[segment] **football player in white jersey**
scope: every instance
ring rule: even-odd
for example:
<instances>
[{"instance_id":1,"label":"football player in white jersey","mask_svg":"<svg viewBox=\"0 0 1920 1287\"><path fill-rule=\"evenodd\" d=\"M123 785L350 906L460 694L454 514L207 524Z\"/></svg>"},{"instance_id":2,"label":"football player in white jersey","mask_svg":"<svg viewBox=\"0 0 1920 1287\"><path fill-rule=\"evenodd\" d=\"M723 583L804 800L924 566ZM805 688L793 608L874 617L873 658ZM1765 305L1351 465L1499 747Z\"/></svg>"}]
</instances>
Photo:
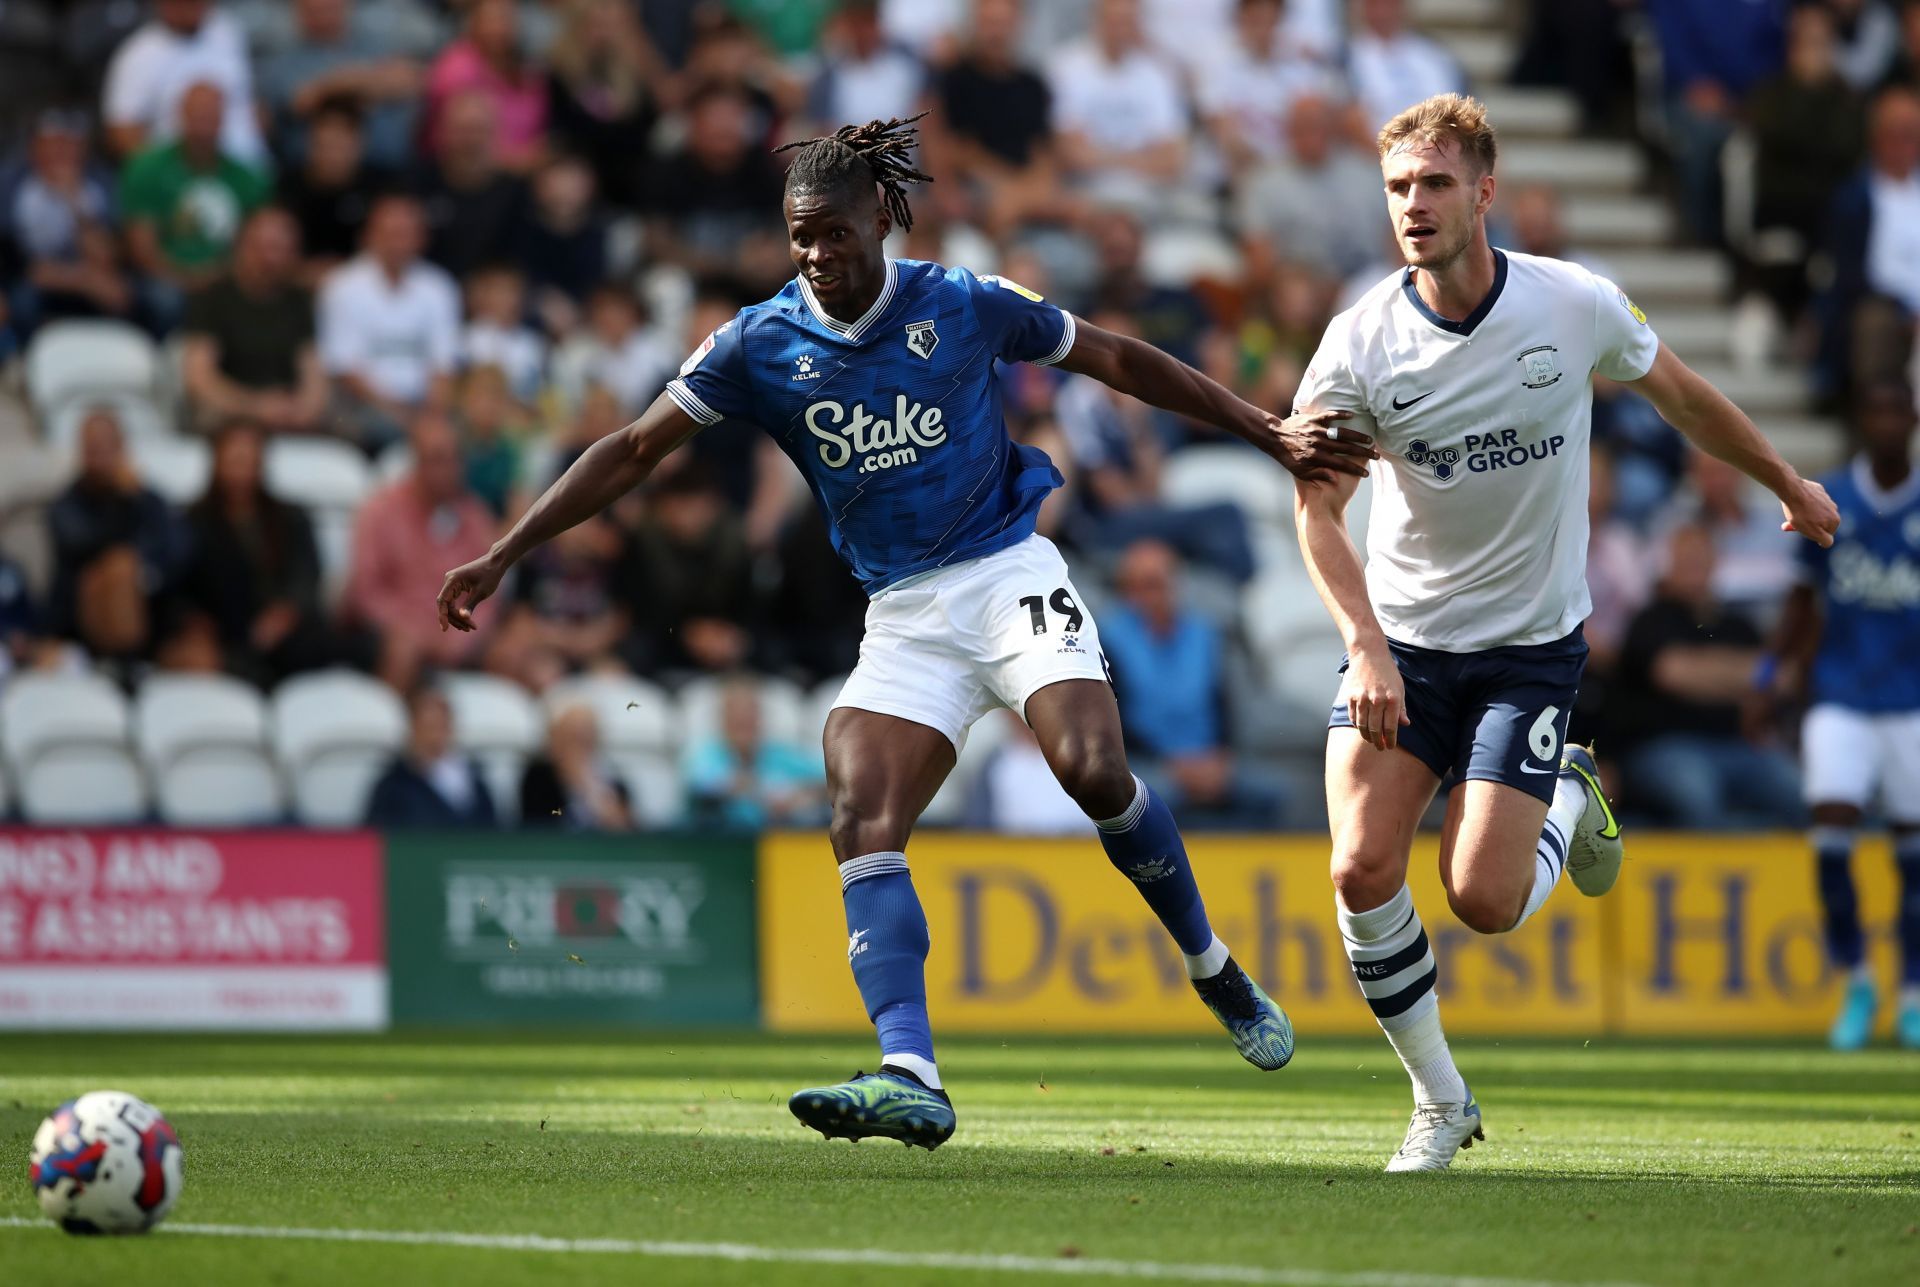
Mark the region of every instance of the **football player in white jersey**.
<instances>
[{"instance_id":1,"label":"football player in white jersey","mask_svg":"<svg viewBox=\"0 0 1920 1287\"><path fill-rule=\"evenodd\" d=\"M1622 844L1588 749L1563 743L1587 650L1580 628L1591 607L1584 581L1592 373L1631 383L1692 442L1769 487L1782 501L1786 530L1829 546L1839 517L1825 491L1792 470L1739 410L1662 345L1624 292L1576 264L1493 250L1484 225L1496 193L1494 132L1477 100L1447 93L1407 109L1382 129L1378 143L1392 228L1407 264L1332 322L1301 384L1293 423L1315 423L1331 436L1369 435L1378 451L1364 569L1343 519L1358 478L1297 486L1296 521L1306 565L1348 648L1344 683L1330 722L1326 772L1337 918L1361 989L1412 1078L1416 1111L1388 1171L1439 1170L1482 1133L1479 1106L1448 1053L1435 994L1435 962L1405 883L1413 834L1436 789L1450 785L1439 866L1454 914L1476 932L1513 931L1542 906L1564 868L1584 895L1604 894L1618 876Z\"/></svg>"}]
</instances>

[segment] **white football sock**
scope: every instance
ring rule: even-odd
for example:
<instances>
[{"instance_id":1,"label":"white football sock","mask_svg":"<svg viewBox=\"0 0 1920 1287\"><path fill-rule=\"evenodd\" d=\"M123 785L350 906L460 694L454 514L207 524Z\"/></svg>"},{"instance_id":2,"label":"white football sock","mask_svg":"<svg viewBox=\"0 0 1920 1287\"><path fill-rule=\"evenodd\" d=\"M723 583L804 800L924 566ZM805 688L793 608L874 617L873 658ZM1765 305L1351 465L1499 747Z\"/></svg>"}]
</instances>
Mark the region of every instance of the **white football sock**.
<instances>
[{"instance_id":1,"label":"white football sock","mask_svg":"<svg viewBox=\"0 0 1920 1287\"><path fill-rule=\"evenodd\" d=\"M918 1055L907 1053L883 1053L881 1059L882 1065L889 1065L911 1073L928 1087L936 1090L943 1089L935 1062Z\"/></svg>"},{"instance_id":2,"label":"white football sock","mask_svg":"<svg viewBox=\"0 0 1920 1287\"><path fill-rule=\"evenodd\" d=\"M1412 1079L1415 1103L1465 1103L1466 1086L1451 1058L1440 1020L1434 987L1438 969L1408 890L1403 886L1385 905L1362 913L1349 912L1336 898L1336 914L1346 949L1363 993L1382 1028Z\"/></svg>"},{"instance_id":3,"label":"white football sock","mask_svg":"<svg viewBox=\"0 0 1920 1287\"><path fill-rule=\"evenodd\" d=\"M1536 851L1536 868L1534 884L1527 902L1512 929L1516 929L1530 918L1545 904L1566 867L1569 839L1588 802L1588 793L1580 780L1571 774L1559 778Z\"/></svg>"},{"instance_id":4,"label":"white football sock","mask_svg":"<svg viewBox=\"0 0 1920 1287\"><path fill-rule=\"evenodd\" d=\"M1200 955L1187 955L1182 953L1189 979L1195 980L1210 978L1220 973L1229 955L1226 945L1215 935L1206 949Z\"/></svg>"}]
</instances>

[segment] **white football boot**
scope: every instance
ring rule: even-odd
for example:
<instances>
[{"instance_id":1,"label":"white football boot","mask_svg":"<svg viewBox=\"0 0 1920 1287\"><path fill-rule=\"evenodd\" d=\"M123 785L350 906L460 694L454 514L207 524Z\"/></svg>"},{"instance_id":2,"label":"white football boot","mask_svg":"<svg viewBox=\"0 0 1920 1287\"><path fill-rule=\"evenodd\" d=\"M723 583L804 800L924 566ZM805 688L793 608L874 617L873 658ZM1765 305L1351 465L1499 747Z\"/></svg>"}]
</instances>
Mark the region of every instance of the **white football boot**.
<instances>
[{"instance_id":1,"label":"white football boot","mask_svg":"<svg viewBox=\"0 0 1920 1287\"><path fill-rule=\"evenodd\" d=\"M1465 1104L1416 1105L1404 1142L1385 1167L1387 1173L1447 1170L1457 1151L1485 1138L1477 1103L1469 1089Z\"/></svg>"},{"instance_id":2,"label":"white football boot","mask_svg":"<svg viewBox=\"0 0 1920 1287\"><path fill-rule=\"evenodd\" d=\"M1624 852L1620 827L1605 796L1591 749L1577 744L1565 747L1561 773L1578 779L1587 795L1587 804L1569 839L1566 873L1583 895L1595 897L1608 893L1618 878Z\"/></svg>"}]
</instances>

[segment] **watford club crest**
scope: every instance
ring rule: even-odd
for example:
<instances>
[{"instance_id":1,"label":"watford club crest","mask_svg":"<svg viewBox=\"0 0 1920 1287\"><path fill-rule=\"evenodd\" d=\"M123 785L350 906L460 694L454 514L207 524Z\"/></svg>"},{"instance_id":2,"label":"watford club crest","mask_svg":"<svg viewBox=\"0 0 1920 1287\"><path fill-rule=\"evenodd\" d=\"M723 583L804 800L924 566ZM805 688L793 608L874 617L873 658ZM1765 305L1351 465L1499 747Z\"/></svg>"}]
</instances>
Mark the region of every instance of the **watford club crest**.
<instances>
[{"instance_id":1,"label":"watford club crest","mask_svg":"<svg viewBox=\"0 0 1920 1287\"><path fill-rule=\"evenodd\" d=\"M908 323L905 328L906 344L910 351L923 359L930 359L939 341L933 320Z\"/></svg>"}]
</instances>

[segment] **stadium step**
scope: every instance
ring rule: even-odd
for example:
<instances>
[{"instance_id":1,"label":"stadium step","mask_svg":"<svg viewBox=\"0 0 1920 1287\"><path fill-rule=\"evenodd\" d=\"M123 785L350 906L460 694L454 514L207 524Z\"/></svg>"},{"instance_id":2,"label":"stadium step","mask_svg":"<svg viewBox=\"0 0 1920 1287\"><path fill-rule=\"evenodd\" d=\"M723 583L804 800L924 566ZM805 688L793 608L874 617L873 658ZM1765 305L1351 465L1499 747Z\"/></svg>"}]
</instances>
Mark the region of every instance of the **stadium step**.
<instances>
[{"instance_id":1,"label":"stadium step","mask_svg":"<svg viewBox=\"0 0 1920 1287\"><path fill-rule=\"evenodd\" d=\"M1756 426L1774 445L1793 467L1804 475L1811 476L1834 468L1846 458L1848 444L1844 428L1837 420L1806 415L1775 414L1753 416Z\"/></svg>"},{"instance_id":2,"label":"stadium step","mask_svg":"<svg viewBox=\"0 0 1920 1287\"><path fill-rule=\"evenodd\" d=\"M1732 267L1720 256L1710 251L1694 250L1636 250L1610 254L1606 256L1620 286L1644 306L1650 301L1720 306L1726 298L1732 281Z\"/></svg>"},{"instance_id":3,"label":"stadium step","mask_svg":"<svg viewBox=\"0 0 1920 1287\"><path fill-rule=\"evenodd\" d=\"M1490 85L1476 87L1476 93L1486 105L1502 139L1539 138L1567 138L1577 133L1579 122L1577 103L1569 94L1558 89Z\"/></svg>"},{"instance_id":4,"label":"stadium step","mask_svg":"<svg viewBox=\"0 0 1920 1287\"><path fill-rule=\"evenodd\" d=\"M1505 0L1413 0L1409 7L1409 17L1416 28L1431 33L1452 29L1498 29L1505 25L1506 7Z\"/></svg>"},{"instance_id":5,"label":"stadium step","mask_svg":"<svg viewBox=\"0 0 1920 1287\"><path fill-rule=\"evenodd\" d=\"M1568 192L1601 192L1627 194L1639 189L1646 169L1643 156L1634 144L1614 141L1522 140L1501 150L1500 167L1509 183L1548 183Z\"/></svg>"},{"instance_id":6,"label":"stadium step","mask_svg":"<svg viewBox=\"0 0 1920 1287\"><path fill-rule=\"evenodd\" d=\"M1644 196L1600 195L1581 195L1563 202L1561 213L1563 223L1573 244L1578 247L1627 247L1664 248L1672 243L1676 221L1671 209L1660 199Z\"/></svg>"},{"instance_id":7,"label":"stadium step","mask_svg":"<svg viewBox=\"0 0 1920 1287\"><path fill-rule=\"evenodd\" d=\"M1807 380L1804 372L1796 368L1775 368L1747 372L1721 363L1700 363L1694 369L1751 416L1781 417L1784 425L1789 415L1803 419L1810 400Z\"/></svg>"},{"instance_id":8,"label":"stadium step","mask_svg":"<svg viewBox=\"0 0 1920 1287\"><path fill-rule=\"evenodd\" d=\"M1732 341L1732 316L1725 307L1679 307L1661 310L1649 318L1658 335L1684 360L1692 365L1707 363L1727 364L1730 360Z\"/></svg>"},{"instance_id":9,"label":"stadium step","mask_svg":"<svg viewBox=\"0 0 1920 1287\"><path fill-rule=\"evenodd\" d=\"M1471 83L1475 85L1494 85L1505 81L1514 64L1517 54L1517 43L1513 35L1497 27L1435 28L1431 33L1461 65Z\"/></svg>"}]
</instances>

